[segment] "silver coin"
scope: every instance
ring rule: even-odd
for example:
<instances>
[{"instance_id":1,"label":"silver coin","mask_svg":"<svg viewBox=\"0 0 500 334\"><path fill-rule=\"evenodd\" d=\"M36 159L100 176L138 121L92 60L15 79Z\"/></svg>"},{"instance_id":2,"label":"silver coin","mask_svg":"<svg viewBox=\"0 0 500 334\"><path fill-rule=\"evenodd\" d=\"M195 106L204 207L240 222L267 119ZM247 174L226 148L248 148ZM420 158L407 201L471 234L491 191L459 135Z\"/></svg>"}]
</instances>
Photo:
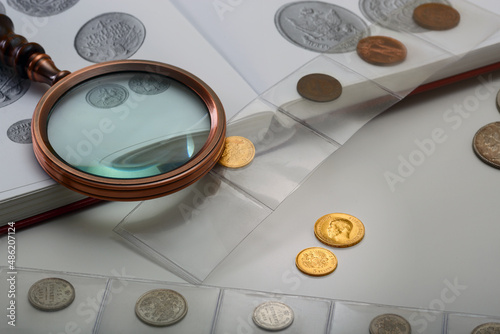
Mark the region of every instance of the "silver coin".
<instances>
[{"instance_id":1,"label":"silver coin","mask_svg":"<svg viewBox=\"0 0 500 334\"><path fill-rule=\"evenodd\" d=\"M138 94L145 95L156 95L161 93L167 90L170 86L170 79L164 76L146 73L140 73L133 76L129 81L129 88L133 91Z\"/></svg>"},{"instance_id":2,"label":"silver coin","mask_svg":"<svg viewBox=\"0 0 500 334\"><path fill-rule=\"evenodd\" d=\"M292 309L287 305L283 303L274 301L269 301L271 302L266 302L259 305L254 310L252 318L254 323L259 327L266 330L275 331L282 330L290 326L294 319L294 314Z\"/></svg>"},{"instance_id":3,"label":"silver coin","mask_svg":"<svg viewBox=\"0 0 500 334\"><path fill-rule=\"evenodd\" d=\"M278 9L275 15L275 24L278 30L285 39L298 46L312 51L326 53L338 53L351 51L355 50L357 43L360 39L368 36L368 27L362 19L350 11L342 7L333 4L317 1L302 1L287 4Z\"/></svg>"},{"instance_id":4,"label":"silver coin","mask_svg":"<svg viewBox=\"0 0 500 334\"><path fill-rule=\"evenodd\" d=\"M103 84L93 88L87 93L86 98L87 102L91 105L97 108L107 109L119 106L126 101L129 95L128 90L122 86L117 84Z\"/></svg>"},{"instance_id":5,"label":"silver coin","mask_svg":"<svg viewBox=\"0 0 500 334\"><path fill-rule=\"evenodd\" d=\"M16 143L23 144L32 144L31 127L31 119L25 119L16 122L9 127L7 131L7 137L12 141Z\"/></svg>"},{"instance_id":6,"label":"silver coin","mask_svg":"<svg viewBox=\"0 0 500 334\"><path fill-rule=\"evenodd\" d=\"M474 330L470 333L473 334L500 334L500 323L495 322L492 322L488 323L482 324L473 329Z\"/></svg>"},{"instance_id":7,"label":"silver coin","mask_svg":"<svg viewBox=\"0 0 500 334\"><path fill-rule=\"evenodd\" d=\"M404 318L396 314L383 314L376 317L372 320L370 324L369 329L370 334L411 334L411 327L409 322Z\"/></svg>"},{"instance_id":8,"label":"silver coin","mask_svg":"<svg viewBox=\"0 0 500 334\"><path fill-rule=\"evenodd\" d=\"M412 18L414 9L420 5L426 3L440 3L450 5L449 1L445 0L396 0L392 1L378 0L359 0L359 7L364 16L370 21L383 27L397 31L407 31L415 33L427 31L426 29L418 25Z\"/></svg>"},{"instance_id":9,"label":"silver coin","mask_svg":"<svg viewBox=\"0 0 500 334\"><path fill-rule=\"evenodd\" d=\"M75 297L75 291L73 286L66 280L58 278L45 278L33 284L28 292L28 298L31 305L40 310L45 311L55 311L63 309L69 306L73 301Z\"/></svg>"},{"instance_id":10,"label":"silver coin","mask_svg":"<svg viewBox=\"0 0 500 334\"><path fill-rule=\"evenodd\" d=\"M140 297L136 303L135 312L138 318L146 324L154 326L168 326L176 323L183 319L186 314L188 309L186 301L182 295L175 291L167 289L156 289L147 292Z\"/></svg>"},{"instance_id":11,"label":"silver coin","mask_svg":"<svg viewBox=\"0 0 500 334\"><path fill-rule=\"evenodd\" d=\"M39 17L43 17L56 15L70 8L76 4L80 0L8 0L7 2L9 6L22 13L32 16Z\"/></svg>"},{"instance_id":12,"label":"silver coin","mask_svg":"<svg viewBox=\"0 0 500 334\"><path fill-rule=\"evenodd\" d=\"M125 13L114 12L103 14L92 19L82 26L75 38L75 48L77 52L82 58L95 63L106 61L126 59L132 56L141 46L144 41L146 31L144 26L140 20L133 16Z\"/></svg>"},{"instance_id":13,"label":"silver coin","mask_svg":"<svg viewBox=\"0 0 500 334\"><path fill-rule=\"evenodd\" d=\"M30 80L23 79L18 76L11 70L3 66L0 66L0 108L8 105L16 101L22 97L30 87Z\"/></svg>"}]
</instances>

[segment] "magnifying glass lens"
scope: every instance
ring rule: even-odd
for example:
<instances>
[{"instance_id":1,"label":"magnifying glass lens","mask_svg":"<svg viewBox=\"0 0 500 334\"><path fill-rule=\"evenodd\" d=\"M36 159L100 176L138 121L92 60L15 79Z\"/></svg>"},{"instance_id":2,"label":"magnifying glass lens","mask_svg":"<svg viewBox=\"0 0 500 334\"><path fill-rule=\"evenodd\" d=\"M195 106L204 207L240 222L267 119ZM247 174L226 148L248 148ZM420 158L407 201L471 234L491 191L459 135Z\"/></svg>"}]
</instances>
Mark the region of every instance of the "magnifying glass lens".
<instances>
[{"instance_id":1,"label":"magnifying glass lens","mask_svg":"<svg viewBox=\"0 0 500 334\"><path fill-rule=\"evenodd\" d=\"M52 107L47 122L47 136L52 150L63 162L80 171L100 177L119 179L135 179L155 176L172 171L185 164L197 154L207 142L211 130L210 114L205 103L193 90L176 80L162 75L144 72L132 71L106 74L89 79L68 90Z\"/></svg>"}]
</instances>

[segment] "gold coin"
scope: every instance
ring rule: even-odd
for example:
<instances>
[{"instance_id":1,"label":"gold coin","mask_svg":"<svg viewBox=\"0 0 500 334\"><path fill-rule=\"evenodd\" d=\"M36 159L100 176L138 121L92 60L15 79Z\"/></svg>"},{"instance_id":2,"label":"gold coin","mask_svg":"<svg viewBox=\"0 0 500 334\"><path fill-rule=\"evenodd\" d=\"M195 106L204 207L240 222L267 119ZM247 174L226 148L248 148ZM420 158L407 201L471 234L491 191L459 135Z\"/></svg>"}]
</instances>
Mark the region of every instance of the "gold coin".
<instances>
[{"instance_id":1,"label":"gold coin","mask_svg":"<svg viewBox=\"0 0 500 334\"><path fill-rule=\"evenodd\" d=\"M363 223L355 217L344 213L332 213L323 216L316 221L314 228L315 235L320 241L327 245L335 247L350 247L360 242L364 238L365 230Z\"/></svg>"},{"instance_id":2,"label":"gold coin","mask_svg":"<svg viewBox=\"0 0 500 334\"><path fill-rule=\"evenodd\" d=\"M473 148L475 153L482 161L491 166L500 169L500 122L494 122L486 125L479 129L476 133L473 139Z\"/></svg>"},{"instance_id":3,"label":"gold coin","mask_svg":"<svg viewBox=\"0 0 500 334\"><path fill-rule=\"evenodd\" d=\"M331 273L336 269L337 265L337 259L335 255L330 251L326 249L319 247L313 247L302 250L297 256L296 259L296 265L299 270L304 273L308 275L315 276L322 276L327 275Z\"/></svg>"},{"instance_id":4,"label":"gold coin","mask_svg":"<svg viewBox=\"0 0 500 334\"><path fill-rule=\"evenodd\" d=\"M358 42L356 51L360 58L369 63L374 65L385 66L394 65L400 63L406 59L407 53L407 49L403 43L395 39L384 36L371 36L362 39Z\"/></svg>"},{"instance_id":5,"label":"gold coin","mask_svg":"<svg viewBox=\"0 0 500 334\"><path fill-rule=\"evenodd\" d=\"M304 76L297 83L297 92L303 97L309 100L317 102L327 102L332 101L336 99L341 95L342 91L342 86L338 80L328 75L320 73L315 73Z\"/></svg>"},{"instance_id":6,"label":"gold coin","mask_svg":"<svg viewBox=\"0 0 500 334\"><path fill-rule=\"evenodd\" d=\"M252 142L246 138L239 136L232 136L225 139L225 140L223 153L218 163L226 167L233 168L240 168L245 166L249 164L253 159L255 155L255 148Z\"/></svg>"},{"instance_id":7,"label":"gold coin","mask_svg":"<svg viewBox=\"0 0 500 334\"><path fill-rule=\"evenodd\" d=\"M413 14L413 20L419 25L424 28L431 30L446 30L451 29L455 27L459 24L460 20L460 16L459 12L452 7L448 5L439 3L427 3L418 6L414 9Z\"/></svg>"}]
</instances>

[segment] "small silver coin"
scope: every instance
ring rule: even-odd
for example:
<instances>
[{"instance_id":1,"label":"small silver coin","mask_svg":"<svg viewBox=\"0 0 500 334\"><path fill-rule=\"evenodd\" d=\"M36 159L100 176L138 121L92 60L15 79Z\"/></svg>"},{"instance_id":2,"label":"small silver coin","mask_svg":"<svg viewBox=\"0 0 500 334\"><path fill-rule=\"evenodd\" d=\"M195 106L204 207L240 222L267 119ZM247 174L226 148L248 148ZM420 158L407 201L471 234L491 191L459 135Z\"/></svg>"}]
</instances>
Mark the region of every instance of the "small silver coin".
<instances>
[{"instance_id":1,"label":"small silver coin","mask_svg":"<svg viewBox=\"0 0 500 334\"><path fill-rule=\"evenodd\" d=\"M482 324L474 328L471 334L500 334L500 323L495 322L492 322L488 323Z\"/></svg>"},{"instance_id":2,"label":"small silver coin","mask_svg":"<svg viewBox=\"0 0 500 334\"><path fill-rule=\"evenodd\" d=\"M301 1L283 5L275 14L275 24L278 30L283 37L292 43L308 50L324 53L338 53L347 52L355 50L357 44L360 39L368 36L368 27L362 19L350 11L344 8L333 4L317 1Z\"/></svg>"},{"instance_id":3,"label":"small silver coin","mask_svg":"<svg viewBox=\"0 0 500 334\"><path fill-rule=\"evenodd\" d=\"M23 144L32 144L31 127L31 119L25 119L16 122L9 127L7 131L7 137L12 141L16 143Z\"/></svg>"},{"instance_id":4,"label":"small silver coin","mask_svg":"<svg viewBox=\"0 0 500 334\"><path fill-rule=\"evenodd\" d=\"M91 105L97 108L106 109L116 107L120 105L126 101L129 95L128 90L122 86L117 84L103 84L93 88L87 93L86 98L87 102Z\"/></svg>"},{"instance_id":5,"label":"small silver coin","mask_svg":"<svg viewBox=\"0 0 500 334\"><path fill-rule=\"evenodd\" d=\"M167 77L159 75L144 73L140 73L133 76L129 81L129 88L133 91L138 94L145 95L156 95L161 93L167 90L170 86L170 81Z\"/></svg>"},{"instance_id":6,"label":"small silver coin","mask_svg":"<svg viewBox=\"0 0 500 334\"><path fill-rule=\"evenodd\" d=\"M7 2L9 6L22 13L32 16L39 17L43 17L56 15L67 10L75 5L79 0L8 0Z\"/></svg>"},{"instance_id":7,"label":"small silver coin","mask_svg":"<svg viewBox=\"0 0 500 334\"><path fill-rule=\"evenodd\" d=\"M40 310L45 311L55 311L63 309L69 306L73 301L75 297L75 290L71 283L63 279L57 278L45 278L34 283L30 288L28 292L28 298L31 305Z\"/></svg>"},{"instance_id":8,"label":"small silver coin","mask_svg":"<svg viewBox=\"0 0 500 334\"><path fill-rule=\"evenodd\" d=\"M413 19L413 12L415 8L424 3L431 3L451 4L446 0L398 0L394 1L372 0L359 0L359 6L361 11L366 18L371 22L395 31L407 31L416 33L428 31L417 24Z\"/></svg>"},{"instance_id":9,"label":"small silver coin","mask_svg":"<svg viewBox=\"0 0 500 334\"><path fill-rule=\"evenodd\" d=\"M147 292L140 297L136 303L135 312L138 318L145 323L152 326L167 326L172 325L182 320L187 313L188 308L186 301L182 295L175 291L167 289L155 289Z\"/></svg>"},{"instance_id":10,"label":"small silver coin","mask_svg":"<svg viewBox=\"0 0 500 334\"><path fill-rule=\"evenodd\" d=\"M144 42L146 30L144 26L140 20L133 16L125 13L114 12L103 14L92 19L82 26L75 38L75 48L78 54L83 58L89 61L97 63L105 61L118 60L126 59L134 55Z\"/></svg>"},{"instance_id":11,"label":"small silver coin","mask_svg":"<svg viewBox=\"0 0 500 334\"><path fill-rule=\"evenodd\" d=\"M20 99L26 93L30 86L30 80L23 79L18 76L11 70L3 66L0 66L0 108L8 105Z\"/></svg>"},{"instance_id":12,"label":"small silver coin","mask_svg":"<svg viewBox=\"0 0 500 334\"><path fill-rule=\"evenodd\" d=\"M270 301L261 304L256 307L253 313L252 319L255 324L259 327L263 329L273 331L277 331L282 330L288 327L293 323L294 317L294 313L292 309L287 305L283 303L274 301Z\"/></svg>"},{"instance_id":13,"label":"small silver coin","mask_svg":"<svg viewBox=\"0 0 500 334\"><path fill-rule=\"evenodd\" d=\"M387 334L391 333L398 334L411 334L411 326L409 322L404 318L396 314L383 314L376 317L372 320L370 324L369 329L370 334Z\"/></svg>"}]
</instances>

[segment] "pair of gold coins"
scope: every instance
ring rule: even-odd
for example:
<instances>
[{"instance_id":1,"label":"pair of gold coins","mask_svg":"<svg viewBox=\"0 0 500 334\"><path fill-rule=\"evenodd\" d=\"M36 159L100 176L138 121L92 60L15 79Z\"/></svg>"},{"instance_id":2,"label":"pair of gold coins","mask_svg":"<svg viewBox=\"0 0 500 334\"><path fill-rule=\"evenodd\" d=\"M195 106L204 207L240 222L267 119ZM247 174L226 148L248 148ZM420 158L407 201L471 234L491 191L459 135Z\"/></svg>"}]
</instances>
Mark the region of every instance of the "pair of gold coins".
<instances>
[{"instance_id":1,"label":"pair of gold coins","mask_svg":"<svg viewBox=\"0 0 500 334\"><path fill-rule=\"evenodd\" d=\"M363 238L365 234L365 229L363 223L354 216L342 213L332 213L323 216L316 221L314 228L314 232L317 239L329 246L339 248L351 247L359 243ZM313 276L322 276L330 274L336 269L338 262L334 253L327 249L320 247L312 247L303 250L296 256L296 265L299 270L306 274Z\"/></svg>"}]
</instances>

